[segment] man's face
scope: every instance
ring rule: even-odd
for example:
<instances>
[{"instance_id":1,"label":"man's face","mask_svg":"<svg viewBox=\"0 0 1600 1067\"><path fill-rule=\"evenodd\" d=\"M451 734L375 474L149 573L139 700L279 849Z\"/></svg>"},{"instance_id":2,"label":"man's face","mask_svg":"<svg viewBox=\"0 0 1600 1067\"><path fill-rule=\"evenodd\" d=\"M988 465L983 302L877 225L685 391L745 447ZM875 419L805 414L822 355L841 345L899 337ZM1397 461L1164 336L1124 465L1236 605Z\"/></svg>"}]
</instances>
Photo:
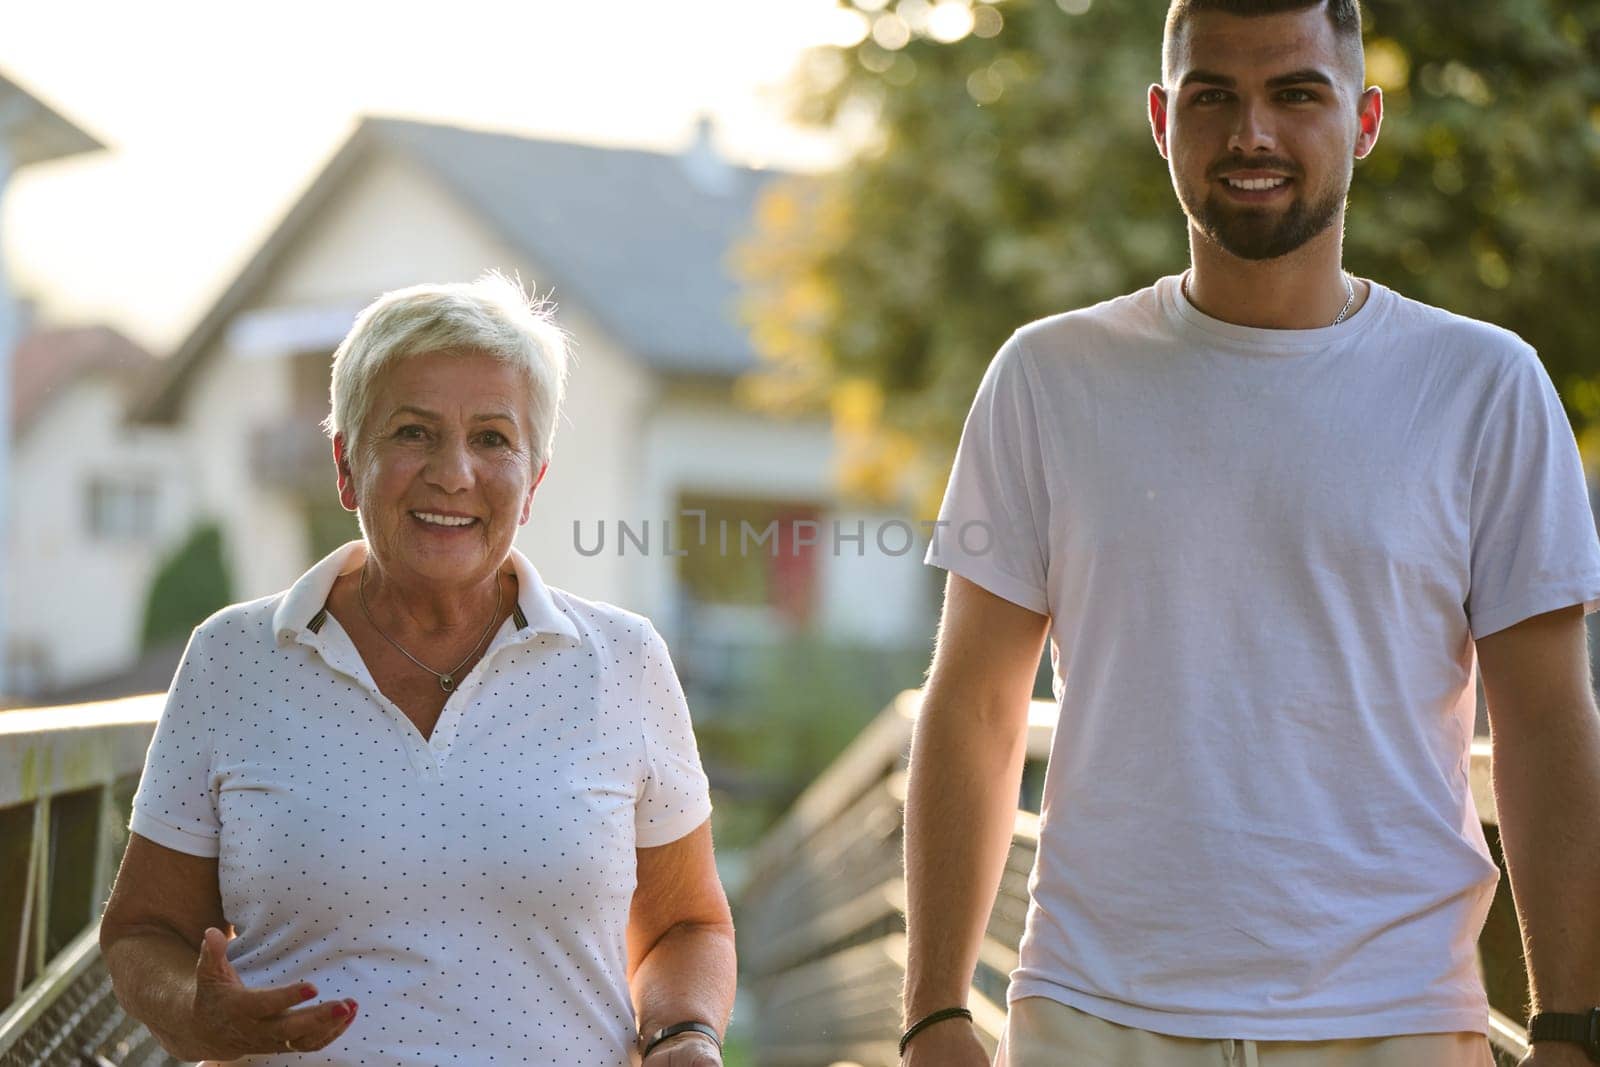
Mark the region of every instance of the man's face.
<instances>
[{"instance_id":1,"label":"man's face","mask_svg":"<svg viewBox=\"0 0 1600 1067\"><path fill-rule=\"evenodd\" d=\"M1379 90L1360 91L1362 72L1354 52L1341 42L1321 5L1297 11L1247 17L1215 12L1194 12L1173 45L1166 85L1150 87L1151 129L1169 166L1177 196L1193 227L1231 255L1247 260L1268 260L1288 254L1341 221L1355 158L1367 155L1376 139L1382 110Z\"/></svg>"}]
</instances>

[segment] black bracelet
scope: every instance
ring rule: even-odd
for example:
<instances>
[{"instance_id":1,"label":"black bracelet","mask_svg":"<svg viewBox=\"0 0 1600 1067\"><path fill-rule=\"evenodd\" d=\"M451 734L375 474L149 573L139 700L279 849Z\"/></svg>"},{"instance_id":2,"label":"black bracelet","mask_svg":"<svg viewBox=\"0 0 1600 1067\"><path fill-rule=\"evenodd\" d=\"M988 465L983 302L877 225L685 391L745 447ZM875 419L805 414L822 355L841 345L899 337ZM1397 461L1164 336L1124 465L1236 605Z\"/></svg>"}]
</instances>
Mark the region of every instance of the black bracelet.
<instances>
[{"instance_id":1,"label":"black bracelet","mask_svg":"<svg viewBox=\"0 0 1600 1067\"><path fill-rule=\"evenodd\" d=\"M696 1021L686 1021L662 1028L655 1032L645 1045L641 1056L641 1060L647 1057L661 1043L684 1033L695 1032L710 1038L716 1046L720 1055L722 1047L721 1040L716 1030L707 1024Z\"/></svg>"},{"instance_id":2,"label":"black bracelet","mask_svg":"<svg viewBox=\"0 0 1600 1067\"><path fill-rule=\"evenodd\" d=\"M899 1045L899 1056L904 1057L909 1041L924 1029L936 1023L952 1018L963 1018L970 1022L973 1017L971 1011L964 1007L954 1007L937 1010L931 1013L909 1027L900 1038Z\"/></svg>"}]
</instances>

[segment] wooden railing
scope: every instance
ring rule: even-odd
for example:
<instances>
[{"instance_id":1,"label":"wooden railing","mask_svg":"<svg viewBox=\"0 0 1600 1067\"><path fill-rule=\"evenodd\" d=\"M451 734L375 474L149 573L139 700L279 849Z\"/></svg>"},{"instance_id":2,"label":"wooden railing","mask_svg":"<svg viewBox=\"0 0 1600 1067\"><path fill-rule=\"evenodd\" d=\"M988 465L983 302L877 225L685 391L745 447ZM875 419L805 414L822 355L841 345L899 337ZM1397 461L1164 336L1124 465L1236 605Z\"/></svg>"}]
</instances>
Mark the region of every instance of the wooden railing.
<instances>
[{"instance_id":1,"label":"wooden railing","mask_svg":"<svg viewBox=\"0 0 1600 1067\"><path fill-rule=\"evenodd\" d=\"M163 697L158 694L92 704L0 712L0 1067L46 1065L166 1064L170 1061L144 1030L123 1015L113 996L97 948L98 917L123 850L131 801Z\"/></svg>"},{"instance_id":2,"label":"wooden railing","mask_svg":"<svg viewBox=\"0 0 1600 1067\"><path fill-rule=\"evenodd\" d=\"M905 756L922 694L911 690L900 694L806 792L757 849L737 912L746 992L754 999L757 1060L764 1067L827 1067L834 1064L895 1065L906 954L904 915L905 891L901 859ZM1054 705L1038 700L1031 706L1025 770L1011 849L985 935L968 1004L980 1035L992 1050L1004 1026L1006 989L1017 955L1028 899L1027 884L1038 842L1039 795L1055 717ZM1518 1023L1528 995L1519 939L1508 893L1499 893L1479 947L1491 1003L1492 1042L1502 1063L1513 1064L1527 1051L1526 1034ZM1497 824L1489 784L1489 755L1486 743L1473 745L1471 789L1492 848L1499 860Z\"/></svg>"}]
</instances>

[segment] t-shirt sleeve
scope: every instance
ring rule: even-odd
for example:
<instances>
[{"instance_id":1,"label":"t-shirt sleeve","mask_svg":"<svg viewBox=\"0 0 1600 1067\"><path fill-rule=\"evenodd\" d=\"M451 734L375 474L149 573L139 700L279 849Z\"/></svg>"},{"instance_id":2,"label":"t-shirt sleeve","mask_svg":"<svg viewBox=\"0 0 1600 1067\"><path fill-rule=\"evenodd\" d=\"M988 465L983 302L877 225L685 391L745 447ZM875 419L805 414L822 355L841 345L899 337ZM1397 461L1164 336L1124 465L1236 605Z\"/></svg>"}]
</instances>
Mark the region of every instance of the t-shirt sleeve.
<instances>
[{"instance_id":1,"label":"t-shirt sleeve","mask_svg":"<svg viewBox=\"0 0 1600 1067\"><path fill-rule=\"evenodd\" d=\"M657 847L677 840L705 822L711 811L708 783L700 761L687 703L664 641L648 621L642 626L642 648L637 705L643 736L644 759L643 778L635 808L635 840L638 847Z\"/></svg>"},{"instance_id":2,"label":"t-shirt sleeve","mask_svg":"<svg viewBox=\"0 0 1600 1067\"><path fill-rule=\"evenodd\" d=\"M1032 384L1022 340L1014 335L998 352L985 373L965 423L939 515L924 561L960 575L1005 599L1040 614L1048 614L1047 571L1049 504Z\"/></svg>"},{"instance_id":3,"label":"t-shirt sleeve","mask_svg":"<svg viewBox=\"0 0 1600 1067\"><path fill-rule=\"evenodd\" d=\"M187 854L210 858L219 856L220 822L213 780L213 745L207 722L208 702L217 673L204 633L198 629L191 637L158 720L133 802L130 830L156 843Z\"/></svg>"},{"instance_id":4,"label":"t-shirt sleeve","mask_svg":"<svg viewBox=\"0 0 1600 1067\"><path fill-rule=\"evenodd\" d=\"M1528 348L1509 370L1488 407L1473 477L1471 500L1470 587L1466 605L1473 638L1481 638L1532 616L1582 603L1586 613L1600 607L1600 545L1575 438L1553 384L1538 357Z\"/></svg>"}]
</instances>

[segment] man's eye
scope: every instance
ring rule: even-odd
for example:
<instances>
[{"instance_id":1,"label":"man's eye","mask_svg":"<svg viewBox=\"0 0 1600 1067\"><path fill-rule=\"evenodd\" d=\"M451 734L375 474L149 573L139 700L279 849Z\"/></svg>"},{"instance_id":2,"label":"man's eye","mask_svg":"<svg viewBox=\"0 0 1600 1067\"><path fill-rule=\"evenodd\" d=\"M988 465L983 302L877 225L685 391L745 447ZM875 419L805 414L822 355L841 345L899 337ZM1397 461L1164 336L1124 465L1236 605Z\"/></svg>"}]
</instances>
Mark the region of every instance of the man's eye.
<instances>
[{"instance_id":1,"label":"man's eye","mask_svg":"<svg viewBox=\"0 0 1600 1067\"><path fill-rule=\"evenodd\" d=\"M1223 90L1215 89L1208 89L1200 92L1195 95L1193 99L1195 103L1206 104L1220 102L1225 99L1227 94Z\"/></svg>"},{"instance_id":2,"label":"man's eye","mask_svg":"<svg viewBox=\"0 0 1600 1067\"><path fill-rule=\"evenodd\" d=\"M1282 98L1289 102L1294 103L1311 102L1316 99L1315 94L1303 89L1291 89L1283 91Z\"/></svg>"}]
</instances>

